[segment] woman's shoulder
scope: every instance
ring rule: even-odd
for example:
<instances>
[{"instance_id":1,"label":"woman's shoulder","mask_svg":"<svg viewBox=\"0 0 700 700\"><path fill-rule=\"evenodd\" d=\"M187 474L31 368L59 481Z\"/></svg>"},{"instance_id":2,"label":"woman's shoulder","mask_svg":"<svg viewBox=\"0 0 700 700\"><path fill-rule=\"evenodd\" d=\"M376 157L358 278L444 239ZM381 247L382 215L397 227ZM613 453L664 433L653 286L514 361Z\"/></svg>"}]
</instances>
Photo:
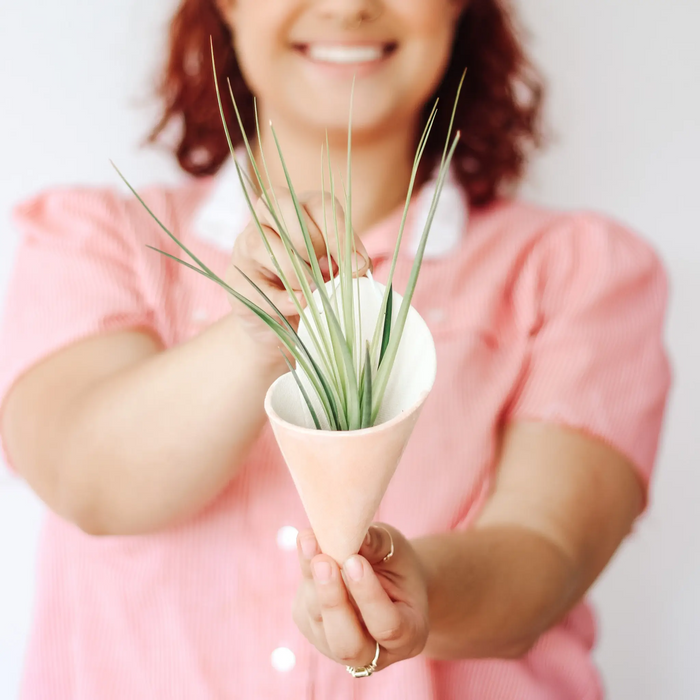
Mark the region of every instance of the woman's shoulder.
<instances>
[{"instance_id":1,"label":"woman's shoulder","mask_svg":"<svg viewBox=\"0 0 700 700\"><path fill-rule=\"evenodd\" d=\"M660 255L651 242L633 227L604 212L586 209L564 210L537 204L525 199L513 198L509 199L503 198L473 212L470 223L471 231L476 239L498 251L507 252L522 261L537 259L541 265L555 265L561 268L569 265L617 263L626 261L633 264L661 266Z\"/></svg>"},{"instance_id":2,"label":"woman's shoulder","mask_svg":"<svg viewBox=\"0 0 700 700\"><path fill-rule=\"evenodd\" d=\"M92 223L102 223L110 228L117 222L123 220L123 204L117 191L111 188L83 186L68 186L64 185L45 188L31 194L20 200L12 209L11 218L25 236L43 238L47 236L54 238L79 236L85 232L82 224L88 220Z\"/></svg>"},{"instance_id":3,"label":"woman's shoulder","mask_svg":"<svg viewBox=\"0 0 700 700\"><path fill-rule=\"evenodd\" d=\"M188 215L206 195L211 185L210 178L192 178L178 184L151 184L136 189L138 197L125 187L112 186L66 185L43 188L23 198L14 205L11 212L11 219L23 236L78 242L82 239L94 235L95 231L126 237L134 227L150 218L144 204L160 219L178 222Z\"/></svg>"}]
</instances>

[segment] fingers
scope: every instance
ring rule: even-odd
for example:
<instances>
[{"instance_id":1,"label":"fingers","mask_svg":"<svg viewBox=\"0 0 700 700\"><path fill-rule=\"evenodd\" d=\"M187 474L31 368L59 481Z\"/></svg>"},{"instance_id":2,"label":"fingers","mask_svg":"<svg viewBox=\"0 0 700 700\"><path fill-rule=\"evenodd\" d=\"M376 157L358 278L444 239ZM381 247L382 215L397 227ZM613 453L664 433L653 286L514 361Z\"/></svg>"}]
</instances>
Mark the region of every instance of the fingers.
<instances>
[{"instance_id":1,"label":"fingers","mask_svg":"<svg viewBox=\"0 0 700 700\"><path fill-rule=\"evenodd\" d=\"M297 537L297 552L303 579L298 591L294 605L294 618L297 625L308 639L323 649L326 645L322 619L311 568L311 560L321 552L312 530L308 529L300 532Z\"/></svg>"},{"instance_id":2,"label":"fingers","mask_svg":"<svg viewBox=\"0 0 700 700\"><path fill-rule=\"evenodd\" d=\"M427 590L423 572L414 550L404 536L396 529L388 525L375 523L370 528L359 554L349 559L344 567L350 593L369 632L390 654L400 658L409 658L421 652L426 642L428 633L427 610Z\"/></svg>"},{"instance_id":3,"label":"fingers","mask_svg":"<svg viewBox=\"0 0 700 700\"><path fill-rule=\"evenodd\" d=\"M272 201L276 208L276 214L279 221L288 233L291 243L303 259L309 262L310 258L299 217L290 193L284 190L275 190L275 197ZM298 199L303 219L315 254L318 259L326 253L325 239L321 230L314 219L309 215L304 206L303 199ZM256 212L262 223L277 231L278 225L268 208L265 199L261 198L256 206Z\"/></svg>"},{"instance_id":4,"label":"fingers","mask_svg":"<svg viewBox=\"0 0 700 700\"><path fill-rule=\"evenodd\" d=\"M306 306L299 275L303 275L308 282L312 283L312 276L307 264L312 256L307 249L298 214L290 193L284 190L275 190L275 199L271 202L275 208L277 218L270 212L264 198L259 199L254 208L261 225L250 223L236 241L227 280L234 289L267 310L264 300L256 297L256 293L236 268L250 278L286 318L298 316L300 309ZM334 212L330 195L302 195L299 200L301 213L316 257L324 279L330 279L330 268L336 273L339 257L338 246L344 251L345 225L342 207L336 203L335 214L336 222L332 222ZM352 262L353 274L358 276L364 275L371 266L371 261L360 239L355 237L354 244L356 252ZM302 260L292 260L278 230L281 223L290 235L288 242ZM290 298L281 281L282 275L297 298ZM328 247L322 230L328 230ZM335 231L336 223L338 227L337 237ZM276 262L271 259L271 252Z\"/></svg>"},{"instance_id":5,"label":"fingers","mask_svg":"<svg viewBox=\"0 0 700 700\"><path fill-rule=\"evenodd\" d=\"M395 540L388 526L377 524L373 524L369 529L359 553L373 566L381 564L385 558L391 554L393 559L395 549L395 544L398 538Z\"/></svg>"},{"instance_id":6,"label":"fingers","mask_svg":"<svg viewBox=\"0 0 700 700\"><path fill-rule=\"evenodd\" d=\"M319 555L312 560L312 571L315 584L317 598L328 648L333 658L346 665L355 666L363 666L370 663L375 653L375 641L367 633L352 605L339 568L332 558L325 555Z\"/></svg>"},{"instance_id":7,"label":"fingers","mask_svg":"<svg viewBox=\"0 0 700 700\"><path fill-rule=\"evenodd\" d=\"M338 243L344 253L345 239L345 223L343 209L336 199L335 214L335 221L333 217L333 202L328 194L303 194L298 196L301 212L316 258L320 260L330 252L331 258L337 263L340 258ZM276 189L272 202L275 207L278 220L287 230L291 243L304 261L311 262L297 211L290 193L285 190ZM363 276L371 267L369 256L360 238L355 235L354 247L358 256L353 263L353 271L356 276ZM255 206L256 213L264 226L277 232L278 225L268 208L265 199L261 198ZM288 258L282 246L283 257ZM323 231L327 232L327 242ZM282 263L279 254L277 259ZM294 271L290 269L289 275Z\"/></svg>"},{"instance_id":8,"label":"fingers","mask_svg":"<svg viewBox=\"0 0 700 700\"><path fill-rule=\"evenodd\" d=\"M262 226L266 239L264 241L257 229L247 246L247 262L256 273L250 277L259 277L267 289L271 284L278 289L284 291L282 276L286 279L291 289L295 291L300 291L302 286L293 263L277 233L266 226ZM303 264L296 264L300 271L308 283L313 282L309 269ZM277 264L271 258L270 251L271 251Z\"/></svg>"},{"instance_id":9,"label":"fingers","mask_svg":"<svg viewBox=\"0 0 700 700\"><path fill-rule=\"evenodd\" d=\"M322 230L327 233L329 250L333 259L338 262L345 249L346 234L345 227L345 216L343 208L336 198L335 215L333 219L333 201L329 194L312 194L304 197L304 209L313 222L317 230ZM371 268L371 260L361 239L350 232L354 237L354 245L356 256L352 266L354 276L361 277ZM341 253L337 250L340 243ZM336 226L338 234L336 238ZM325 242L323 244L325 253Z\"/></svg>"},{"instance_id":10,"label":"fingers","mask_svg":"<svg viewBox=\"0 0 700 700\"><path fill-rule=\"evenodd\" d=\"M248 271L242 270L247 276L265 294L266 299L240 274L239 269L233 268L227 276L230 287L248 299L276 320L277 316L275 310L269 305L270 301L282 315L289 319L293 319L299 315L297 307L285 289L278 289L275 283L271 282L268 276L258 271ZM302 310L307 305L301 291L296 293L297 300ZM239 302L232 297L232 305L238 312L247 314L252 312L243 311Z\"/></svg>"},{"instance_id":11,"label":"fingers","mask_svg":"<svg viewBox=\"0 0 700 700\"><path fill-rule=\"evenodd\" d=\"M389 596L366 559L357 554L346 561L344 568L349 591L352 596L369 635L378 642L384 652L384 663L391 662L397 658L406 659L421 653L428 635L427 625L418 625L419 618L411 613L410 607L401 601L393 601Z\"/></svg>"},{"instance_id":12,"label":"fingers","mask_svg":"<svg viewBox=\"0 0 700 700\"><path fill-rule=\"evenodd\" d=\"M429 633L427 589L420 563L408 540L391 526L375 524L371 528L359 554L349 558L341 570L333 559L319 552L319 546L311 529L300 532L298 538L298 550L303 579L295 603L295 621L304 634L322 653L343 664L356 667L368 665L374 657L376 644L380 645L378 668L384 668L398 661L414 657L424 649ZM394 553L387 561L383 561L394 543Z\"/></svg>"},{"instance_id":13,"label":"fingers","mask_svg":"<svg viewBox=\"0 0 700 700\"><path fill-rule=\"evenodd\" d=\"M274 313L266 302L243 276L247 276L284 315L289 317L298 315L297 306L283 287L277 272L272 262L255 224L250 224L236 242L226 279L232 288L274 316ZM289 277L290 271L290 264L277 233L268 227L263 226L264 233L273 252L277 258L284 273ZM305 305L304 295L300 291L296 296L302 309ZM295 287L297 279L292 269L290 282Z\"/></svg>"},{"instance_id":14,"label":"fingers","mask_svg":"<svg viewBox=\"0 0 700 700\"><path fill-rule=\"evenodd\" d=\"M264 214L258 213L262 223L261 228L265 236L265 240L260 234L260 230L255 223L250 223L245 232L247 239L246 246L248 258L261 270L267 270L279 279L279 271L271 258L270 251L281 271L288 281L292 289L301 290L297 269L303 274L307 281L311 282L312 278L309 269L297 259L295 265L287 251L270 214L266 209ZM302 240L302 248L295 242L293 247L305 261L309 258Z\"/></svg>"},{"instance_id":15,"label":"fingers","mask_svg":"<svg viewBox=\"0 0 700 700\"><path fill-rule=\"evenodd\" d=\"M401 608L392 601L380 582L369 563L364 557L355 554L344 565L348 587L370 635L383 647L389 650L403 646L408 635L405 617L401 613Z\"/></svg>"},{"instance_id":16,"label":"fingers","mask_svg":"<svg viewBox=\"0 0 700 700\"><path fill-rule=\"evenodd\" d=\"M321 553L316 537L311 529L307 529L299 532L297 536L297 551L301 570L304 579L312 582L313 578L311 568L311 560L317 555Z\"/></svg>"}]
</instances>

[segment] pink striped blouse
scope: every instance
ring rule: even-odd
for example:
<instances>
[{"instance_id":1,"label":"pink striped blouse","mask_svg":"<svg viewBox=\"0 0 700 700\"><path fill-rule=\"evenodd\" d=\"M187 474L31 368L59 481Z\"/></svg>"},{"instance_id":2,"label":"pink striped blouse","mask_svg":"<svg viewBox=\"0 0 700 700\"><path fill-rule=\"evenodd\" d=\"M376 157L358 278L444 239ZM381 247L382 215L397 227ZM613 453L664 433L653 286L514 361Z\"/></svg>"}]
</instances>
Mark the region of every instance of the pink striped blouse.
<instances>
[{"instance_id":1,"label":"pink striped blouse","mask_svg":"<svg viewBox=\"0 0 700 700\"><path fill-rule=\"evenodd\" d=\"M305 514L269 429L265 428L239 476L203 511L186 523L149 536L92 538L52 513L47 514L40 545L36 605L21 694L22 700L276 700L496 700L594 700L602 697L601 683L590 657L596 630L590 608L582 603L520 659L436 662L420 656L359 681L317 653L296 630L290 611L300 575L294 547L295 530L306 525ZM440 226L459 224L456 238L424 263L414 303L435 336L438 356L437 383L377 516L410 536L466 528L478 512L493 479L497 429L505 420L536 419L573 427L615 447L632 461L646 484L652 471L670 377L662 336L667 281L651 247L616 223L591 213L563 214L506 199L467 214L464 203L450 198ZM169 346L183 342L229 311L228 298L214 284L145 248L146 242L175 252L136 202L106 190L76 189L48 191L17 207L14 218L22 237L7 300L0 354L0 397L4 397L13 381L41 358L83 337L120 329L148 326ZM194 222L215 188L215 179L205 179L169 189L152 187L144 197L201 258L223 273L231 245L200 234ZM379 280L384 279L397 228L394 214L364 237ZM399 261L395 287L401 292L413 258L408 250Z\"/></svg>"}]
</instances>

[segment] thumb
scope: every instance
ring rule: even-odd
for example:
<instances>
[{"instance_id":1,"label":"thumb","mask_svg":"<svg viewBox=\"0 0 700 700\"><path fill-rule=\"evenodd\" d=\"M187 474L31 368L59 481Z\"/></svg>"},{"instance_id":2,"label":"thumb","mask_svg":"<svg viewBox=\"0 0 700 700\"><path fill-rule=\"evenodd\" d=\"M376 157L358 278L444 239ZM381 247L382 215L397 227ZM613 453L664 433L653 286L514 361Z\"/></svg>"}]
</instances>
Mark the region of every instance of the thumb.
<instances>
[{"instance_id":1,"label":"thumb","mask_svg":"<svg viewBox=\"0 0 700 700\"><path fill-rule=\"evenodd\" d=\"M388 565L389 560L397 555L397 546L400 542L400 534L392 527L379 523L371 525L359 553L368 561L370 565L376 566L386 562Z\"/></svg>"}]
</instances>

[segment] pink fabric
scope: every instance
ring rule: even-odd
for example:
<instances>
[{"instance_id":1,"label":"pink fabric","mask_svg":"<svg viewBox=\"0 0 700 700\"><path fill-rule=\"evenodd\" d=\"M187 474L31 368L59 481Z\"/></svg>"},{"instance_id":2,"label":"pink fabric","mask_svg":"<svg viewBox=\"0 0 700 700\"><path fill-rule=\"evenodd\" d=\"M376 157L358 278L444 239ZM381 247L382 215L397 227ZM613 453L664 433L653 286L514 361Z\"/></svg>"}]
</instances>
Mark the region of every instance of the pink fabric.
<instances>
[{"instance_id":1,"label":"pink fabric","mask_svg":"<svg viewBox=\"0 0 700 700\"><path fill-rule=\"evenodd\" d=\"M285 548L284 526L305 527L305 516L268 425L239 475L215 501L187 523L151 536L94 538L50 513L43 528L35 615L21 698L25 700L283 699L364 700L595 700L603 694L590 654L596 632L589 607L580 605L521 659L438 662L419 657L358 682L317 652L298 634L290 614L299 574L295 550ZM661 338L667 286L662 268L651 248L619 225L594 214L559 214L514 201L504 201L473 213L459 250L448 258L425 262L414 303L434 333L438 356L437 383L377 516L411 536L466 527L478 512L493 477L497 430L502 421L536 419L571 426L612 445L631 459L646 484L652 470L669 382L669 369ZM228 311L228 299L214 284L145 248L146 243L176 252L135 201L104 191L84 189L47 192L16 208L15 221L23 233L7 303L0 359L0 398L32 364L80 338L119 329L148 328L170 346L185 341ZM212 184L206 179L175 190L151 189L144 197L213 269L223 273L229 255L196 237L191 218ZM396 228L393 216L365 237L380 282L385 277ZM403 290L412 260L400 258L395 288Z\"/></svg>"}]
</instances>

